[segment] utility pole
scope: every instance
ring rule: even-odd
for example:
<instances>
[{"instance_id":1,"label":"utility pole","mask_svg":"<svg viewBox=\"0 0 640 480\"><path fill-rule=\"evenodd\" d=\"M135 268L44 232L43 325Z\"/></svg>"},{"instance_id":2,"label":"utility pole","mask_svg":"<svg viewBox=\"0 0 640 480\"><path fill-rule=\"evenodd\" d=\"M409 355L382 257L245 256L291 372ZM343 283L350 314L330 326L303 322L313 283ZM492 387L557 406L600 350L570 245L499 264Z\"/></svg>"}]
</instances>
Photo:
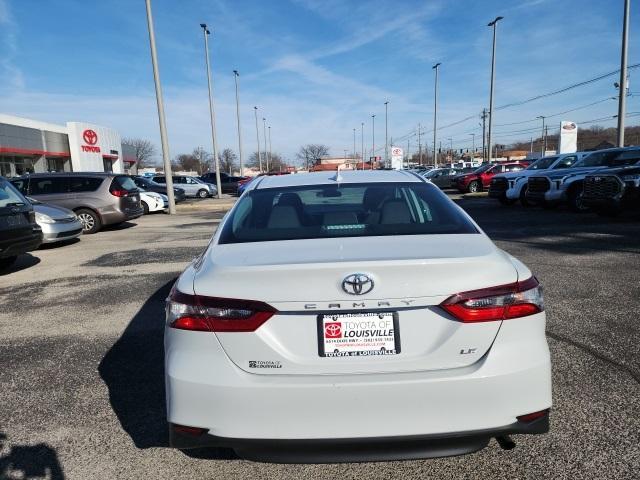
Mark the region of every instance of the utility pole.
<instances>
[{"instance_id":1,"label":"utility pole","mask_svg":"<svg viewBox=\"0 0 640 480\"><path fill-rule=\"evenodd\" d=\"M434 157L434 167L437 168L438 166L438 159L436 150L437 140L437 120L438 98L438 79L439 67L442 63L437 63L431 68L435 70L434 98L434 118L433 135Z\"/></svg>"},{"instance_id":2,"label":"utility pole","mask_svg":"<svg viewBox=\"0 0 640 480\"><path fill-rule=\"evenodd\" d=\"M542 142L541 158L545 156L546 152L546 147L545 126L545 116L538 116L537 119L541 119L542 121L541 144Z\"/></svg>"},{"instance_id":3,"label":"utility pole","mask_svg":"<svg viewBox=\"0 0 640 480\"><path fill-rule=\"evenodd\" d=\"M269 173L270 170L269 161L267 154L268 147L267 146L266 122L266 118L262 117L263 125L263 129L264 149L264 156L266 167L266 173Z\"/></svg>"},{"instance_id":4,"label":"utility pole","mask_svg":"<svg viewBox=\"0 0 640 480\"><path fill-rule=\"evenodd\" d=\"M409 154L410 148L410 141L411 140L407 139L407 168L409 168L410 158L410 152Z\"/></svg>"},{"instance_id":5,"label":"utility pole","mask_svg":"<svg viewBox=\"0 0 640 480\"><path fill-rule=\"evenodd\" d=\"M240 176L244 176L243 163L242 138L241 133L240 110L239 103L239 72L236 70L234 70L235 87L236 101L237 124L238 136L239 162L240 166Z\"/></svg>"},{"instance_id":6,"label":"utility pole","mask_svg":"<svg viewBox=\"0 0 640 480\"><path fill-rule=\"evenodd\" d=\"M375 157L375 116L377 115L373 114L372 117L372 156Z\"/></svg>"},{"instance_id":7,"label":"utility pole","mask_svg":"<svg viewBox=\"0 0 640 480\"><path fill-rule=\"evenodd\" d=\"M385 167L390 167L390 161L388 153L388 148L389 144L388 139L388 108L389 100L384 103L385 107Z\"/></svg>"},{"instance_id":8,"label":"utility pole","mask_svg":"<svg viewBox=\"0 0 640 480\"><path fill-rule=\"evenodd\" d=\"M268 129L269 147L269 153L268 160L272 167L270 168L273 168L272 156L272 152L271 133L271 126L269 126Z\"/></svg>"},{"instance_id":9,"label":"utility pole","mask_svg":"<svg viewBox=\"0 0 640 480\"><path fill-rule=\"evenodd\" d=\"M530 152L531 154L533 151L533 137L531 137Z\"/></svg>"},{"instance_id":10,"label":"utility pole","mask_svg":"<svg viewBox=\"0 0 640 480\"><path fill-rule=\"evenodd\" d=\"M419 163L422 167L423 163L422 157L421 138L421 125L419 122L418 127L418 137L419 157Z\"/></svg>"},{"instance_id":11,"label":"utility pole","mask_svg":"<svg viewBox=\"0 0 640 480\"><path fill-rule=\"evenodd\" d=\"M488 161L488 159L486 159L486 126L487 110L486 107L483 111L481 118L482 118L482 133L483 131L482 138L482 162Z\"/></svg>"},{"instance_id":12,"label":"utility pole","mask_svg":"<svg viewBox=\"0 0 640 480\"><path fill-rule=\"evenodd\" d=\"M624 147L626 106L627 84L627 67L628 47L629 27L630 5L630 0L625 0L624 8L623 27L622 39L621 60L619 90L618 123L617 127L618 131L617 139L618 147Z\"/></svg>"},{"instance_id":13,"label":"utility pole","mask_svg":"<svg viewBox=\"0 0 640 480\"><path fill-rule=\"evenodd\" d=\"M491 70L490 93L489 110L488 141L489 161L491 160L492 130L493 119L494 111L494 91L495 69L496 38L496 30L497 22L504 17L498 16L492 21L487 25L493 28L492 61Z\"/></svg>"},{"instance_id":14,"label":"utility pole","mask_svg":"<svg viewBox=\"0 0 640 480\"><path fill-rule=\"evenodd\" d=\"M364 122L361 122L361 142L362 168L364 171L365 167L365 161L364 142Z\"/></svg>"},{"instance_id":15,"label":"utility pole","mask_svg":"<svg viewBox=\"0 0 640 480\"><path fill-rule=\"evenodd\" d=\"M205 49L208 86L210 116L214 162L216 173L216 178L217 196L220 200L222 197L222 191L220 175L219 160L217 148L215 110L213 92L213 85L209 60L208 36L211 34L206 24L199 24L203 30Z\"/></svg>"},{"instance_id":16,"label":"utility pole","mask_svg":"<svg viewBox=\"0 0 640 480\"><path fill-rule=\"evenodd\" d=\"M162 91L159 73L153 20L151 6L151 0L146 0L146 9L150 46L153 72L158 114L164 168L167 194L170 214L176 214L172 174L172 169L170 159L170 154L167 134Z\"/></svg>"},{"instance_id":17,"label":"utility pole","mask_svg":"<svg viewBox=\"0 0 640 480\"><path fill-rule=\"evenodd\" d=\"M260 173L263 173L262 156L261 158L260 145L259 132L258 121L258 117L257 113L258 111L258 107L254 106L255 121L256 127L257 149L257 154L259 166L259 169ZM308 168L308 160L307 162L307 170Z\"/></svg>"}]
</instances>

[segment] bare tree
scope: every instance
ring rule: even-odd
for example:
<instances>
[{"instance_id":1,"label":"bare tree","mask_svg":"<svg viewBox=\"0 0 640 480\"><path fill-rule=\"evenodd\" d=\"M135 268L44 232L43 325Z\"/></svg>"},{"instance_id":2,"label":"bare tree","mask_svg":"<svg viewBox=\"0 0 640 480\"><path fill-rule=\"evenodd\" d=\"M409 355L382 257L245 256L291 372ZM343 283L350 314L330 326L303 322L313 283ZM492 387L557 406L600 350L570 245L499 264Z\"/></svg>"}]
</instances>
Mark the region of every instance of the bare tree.
<instances>
[{"instance_id":1,"label":"bare tree","mask_svg":"<svg viewBox=\"0 0 640 480\"><path fill-rule=\"evenodd\" d=\"M151 160L156 153L156 147L148 140L137 138L131 138L127 137L127 138L122 139L122 144L132 147L134 149L137 166L143 168L152 164Z\"/></svg>"},{"instance_id":2,"label":"bare tree","mask_svg":"<svg viewBox=\"0 0 640 480\"><path fill-rule=\"evenodd\" d=\"M280 154L276 152L271 152L271 160L269 166L270 172L277 172L286 171L290 165L286 162ZM257 152L253 152L248 159L247 166L254 168L259 168L260 163ZM263 159L263 167L266 166Z\"/></svg>"},{"instance_id":3,"label":"bare tree","mask_svg":"<svg viewBox=\"0 0 640 480\"><path fill-rule=\"evenodd\" d=\"M176 167L186 171L194 171L201 175L211 169L209 167L212 157L210 153L201 148L195 148L191 154L181 154L177 155L172 163Z\"/></svg>"},{"instance_id":4,"label":"bare tree","mask_svg":"<svg viewBox=\"0 0 640 480\"><path fill-rule=\"evenodd\" d=\"M307 144L307 145L300 147L300 149L296 155L296 158L304 164L308 170L310 166L317 160L329 154L329 147L325 145L319 144Z\"/></svg>"},{"instance_id":5,"label":"bare tree","mask_svg":"<svg viewBox=\"0 0 640 480\"><path fill-rule=\"evenodd\" d=\"M232 175L235 164L237 157L233 150L229 148L225 148L219 158L221 171L225 171Z\"/></svg>"}]
</instances>

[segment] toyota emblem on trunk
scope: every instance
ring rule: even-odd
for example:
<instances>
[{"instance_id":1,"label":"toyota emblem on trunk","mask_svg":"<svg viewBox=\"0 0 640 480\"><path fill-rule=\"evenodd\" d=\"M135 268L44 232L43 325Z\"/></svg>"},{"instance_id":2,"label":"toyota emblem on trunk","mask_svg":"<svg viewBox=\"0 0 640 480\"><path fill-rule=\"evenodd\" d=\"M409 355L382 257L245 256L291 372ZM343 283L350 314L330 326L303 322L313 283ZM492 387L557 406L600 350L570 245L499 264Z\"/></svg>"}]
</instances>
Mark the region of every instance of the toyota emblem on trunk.
<instances>
[{"instance_id":1,"label":"toyota emblem on trunk","mask_svg":"<svg viewBox=\"0 0 640 480\"><path fill-rule=\"evenodd\" d=\"M370 292L373 289L374 285L372 278L365 274L361 273L356 273L346 276L342 282L342 288L347 294L356 295L363 295Z\"/></svg>"}]
</instances>

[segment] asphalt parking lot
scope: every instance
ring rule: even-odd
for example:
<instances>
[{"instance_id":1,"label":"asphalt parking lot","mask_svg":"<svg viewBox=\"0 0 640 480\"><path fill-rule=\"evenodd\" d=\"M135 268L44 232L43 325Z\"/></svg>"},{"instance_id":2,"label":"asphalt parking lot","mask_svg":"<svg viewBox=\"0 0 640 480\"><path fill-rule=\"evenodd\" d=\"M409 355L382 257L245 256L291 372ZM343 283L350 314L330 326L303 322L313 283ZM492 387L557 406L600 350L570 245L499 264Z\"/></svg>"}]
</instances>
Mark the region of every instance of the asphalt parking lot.
<instances>
[{"instance_id":1,"label":"asphalt parking lot","mask_svg":"<svg viewBox=\"0 0 640 480\"><path fill-rule=\"evenodd\" d=\"M189 261L203 249L224 212L203 208L185 209L179 216L151 215L62 247L46 248L22 257L12 271L0 277L0 478L11 478L248 478L318 478L381 478L636 479L640 477L640 265L640 222L637 218L603 219L594 215L575 215L564 209L548 210L502 207L488 198L478 197L457 200L501 247L529 265L546 288L549 342L553 361L554 404L551 433L543 436L515 437L517 448L503 452L495 442L479 453L461 457L421 461L330 465L275 465L238 460L218 450L184 452L168 449L164 420L163 360L162 345L163 303L173 280Z\"/></svg>"}]
</instances>

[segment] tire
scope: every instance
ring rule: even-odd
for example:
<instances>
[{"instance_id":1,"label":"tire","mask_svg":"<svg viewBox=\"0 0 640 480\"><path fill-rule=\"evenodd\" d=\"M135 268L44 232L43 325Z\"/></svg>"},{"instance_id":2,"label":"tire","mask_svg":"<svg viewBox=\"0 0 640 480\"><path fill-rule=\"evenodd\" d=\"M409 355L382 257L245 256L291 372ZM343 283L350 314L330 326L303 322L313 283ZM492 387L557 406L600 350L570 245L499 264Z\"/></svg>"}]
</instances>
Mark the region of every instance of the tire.
<instances>
[{"instance_id":1,"label":"tire","mask_svg":"<svg viewBox=\"0 0 640 480\"><path fill-rule=\"evenodd\" d=\"M148 215L149 213L149 207L147 203L143 201L141 201L141 205L143 209L144 213L144 215Z\"/></svg>"},{"instance_id":2,"label":"tire","mask_svg":"<svg viewBox=\"0 0 640 480\"><path fill-rule=\"evenodd\" d=\"M519 197L520 202L523 207L529 207L533 205L526 199L527 188L526 184L521 190Z\"/></svg>"},{"instance_id":3,"label":"tire","mask_svg":"<svg viewBox=\"0 0 640 480\"><path fill-rule=\"evenodd\" d=\"M569 193L568 198L568 203L569 207L573 212L580 213L584 213L590 210L582 202L582 197L583 193L582 184L573 187Z\"/></svg>"},{"instance_id":4,"label":"tire","mask_svg":"<svg viewBox=\"0 0 640 480\"><path fill-rule=\"evenodd\" d=\"M468 193L475 193L481 191L482 189L479 182L477 181L473 181L471 182L470 182L467 188Z\"/></svg>"},{"instance_id":5,"label":"tire","mask_svg":"<svg viewBox=\"0 0 640 480\"><path fill-rule=\"evenodd\" d=\"M517 201L514 199L509 199L505 196L507 195L504 195L498 198L498 199L501 205L508 206L512 205Z\"/></svg>"},{"instance_id":6,"label":"tire","mask_svg":"<svg viewBox=\"0 0 640 480\"><path fill-rule=\"evenodd\" d=\"M16 261L17 257L18 256L10 256L8 257L0 258L0 271L7 269Z\"/></svg>"},{"instance_id":7,"label":"tire","mask_svg":"<svg viewBox=\"0 0 640 480\"><path fill-rule=\"evenodd\" d=\"M101 229L102 225L101 221L97 213L91 210L87 209L80 209L75 212L83 226L83 234L93 234L97 232Z\"/></svg>"},{"instance_id":8,"label":"tire","mask_svg":"<svg viewBox=\"0 0 640 480\"><path fill-rule=\"evenodd\" d=\"M197 197L202 199L207 198L208 198L209 194L208 190L202 189L197 192Z\"/></svg>"}]
</instances>

